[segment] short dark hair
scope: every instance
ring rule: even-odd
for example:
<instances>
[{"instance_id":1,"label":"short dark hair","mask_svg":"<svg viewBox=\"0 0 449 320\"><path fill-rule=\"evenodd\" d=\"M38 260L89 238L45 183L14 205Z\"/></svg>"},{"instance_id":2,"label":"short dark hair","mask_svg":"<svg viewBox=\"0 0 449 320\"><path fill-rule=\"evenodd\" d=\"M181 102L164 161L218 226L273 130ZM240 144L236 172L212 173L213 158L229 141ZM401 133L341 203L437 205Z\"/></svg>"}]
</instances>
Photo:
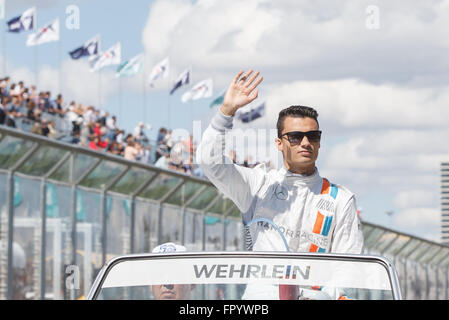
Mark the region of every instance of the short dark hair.
<instances>
[{"instance_id":1,"label":"short dark hair","mask_svg":"<svg viewBox=\"0 0 449 320\"><path fill-rule=\"evenodd\" d=\"M295 117L306 118L306 117L314 119L317 123L319 128L319 124L317 118L318 118L318 114L316 110L310 107L306 106L296 105L294 105L284 109L279 113L279 117L277 122L277 126L278 136L280 138L282 134L282 132L284 128L284 119L287 117Z\"/></svg>"}]
</instances>

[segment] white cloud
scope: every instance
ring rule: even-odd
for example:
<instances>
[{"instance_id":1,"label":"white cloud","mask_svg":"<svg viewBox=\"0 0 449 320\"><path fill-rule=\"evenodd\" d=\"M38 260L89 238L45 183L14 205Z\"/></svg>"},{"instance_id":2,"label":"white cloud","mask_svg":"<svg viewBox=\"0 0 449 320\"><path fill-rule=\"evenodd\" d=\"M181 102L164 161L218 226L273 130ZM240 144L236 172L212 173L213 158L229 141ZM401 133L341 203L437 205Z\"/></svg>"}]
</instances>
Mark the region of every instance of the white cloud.
<instances>
[{"instance_id":1,"label":"white cloud","mask_svg":"<svg viewBox=\"0 0 449 320\"><path fill-rule=\"evenodd\" d=\"M449 6L447 1L409 1L406 5L389 1L376 1L380 16L380 30L371 30L366 27L367 14L366 9L373 1L313 1L289 1L285 0L271 1L264 0L236 1L200 0L193 2L186 0L157 0L152 6L142 40L150 59L153 63L167 55L173 56L175 69L181 69L189 65L194 66L197 77L220 73L227 77L218 76L219 85L225 85L230 77L241 68L253 67L260 69L274 80L319 80L343 78L357 78L374 83L385 82L424 84L446 79L449 59L445 53L449 45Z\"/></svg>"},{"instance_id":2,"label":"white cloud","mask_svg":"<svg viewBox=\"0 0 449 320\"><path fill-rule=\"evenodd\" d=\"M295 104L309 105L316 108L320 115L320 119L332 127L367 129L375 130L389 128L409 128L413 129L420 128L447 128L447 120L449 116L449 98L448 87L425 89L420 89L394 85L377 85L354 79L343 79L345 80L313 81L299 81L267 85L264 89L270 112L269 117L275 117L282 108ZM432 140L441 138L437 134Z\"/></svg>"},{"instance_id":3,"label":"white cloud","mask_svg":"<svg viewBox=\"0 0 449 320\"><path fill-rule=\"evenodd\" d=\"M395 206L400 209L414 207L425 207L434 205L438 200L438 198L433 189L432 191L425 189L423 190L409 190L400 192L395 196L394 201Z\"/></svg>"},{"instance_id":4,"label":"white cloud","mask_svg":"<svg viewBox=\"0 0 449 320\"><path fill-rule=\"evenodd\" d=\"M412 234L418 234L422 237L433 240L438 242L441 240L440 235L439 222L440 224L440 215L438 209L434 208L414 208L405 210L396 213L393 219L395 223L400 226L403 231Z\"/></svg>"}]
</instances>

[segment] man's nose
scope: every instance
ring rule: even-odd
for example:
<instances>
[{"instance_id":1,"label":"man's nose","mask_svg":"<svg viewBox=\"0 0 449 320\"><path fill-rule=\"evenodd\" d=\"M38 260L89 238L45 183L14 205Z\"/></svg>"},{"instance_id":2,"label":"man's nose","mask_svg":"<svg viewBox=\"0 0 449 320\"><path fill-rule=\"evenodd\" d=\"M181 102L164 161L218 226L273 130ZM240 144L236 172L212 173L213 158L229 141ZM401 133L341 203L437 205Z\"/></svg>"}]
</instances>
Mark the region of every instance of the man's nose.
<instances>
[{"instance_id":1,"label":"man's nose","mask_svg":"<svg viewBox=\"0 0 449 320\"><path fill-rule=\"evenodd\" d=\"M173 284L164 284L163 286L170 290L173 290L174 286Z\"/></svg>"},{"instance_id":2,"label":"man's nose","mask_svg":"<svg viewBox=\"0 0 449 320\"><path fill-rule=\"evenodd\" d=\"M301 146L310 146L311 144L306 135L305 134L300 143Z\"/></svg>"}]
</instances>

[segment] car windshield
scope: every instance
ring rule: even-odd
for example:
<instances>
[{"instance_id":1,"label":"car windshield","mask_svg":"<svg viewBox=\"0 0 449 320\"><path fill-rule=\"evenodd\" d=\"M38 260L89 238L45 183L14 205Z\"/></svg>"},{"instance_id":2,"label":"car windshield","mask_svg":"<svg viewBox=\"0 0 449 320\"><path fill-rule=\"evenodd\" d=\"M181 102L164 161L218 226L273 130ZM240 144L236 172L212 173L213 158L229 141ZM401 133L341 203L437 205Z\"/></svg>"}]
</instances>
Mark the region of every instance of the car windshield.
<instances>
[{"instance_id":1,"label":"car windshield","mask_svg":"<svg viewBox=\"0 0 449 320\"><path fill-rule=\"evenodd\" d=\"M100 272L89 295L89 299L116 300L163 300L168 299L191 300L327 300L349 299L362 300L391 300L400 298L396 274L392 265L384 258L372 256L317 254L296 254L246 253L156 254L125 256L114 259L104 266Z\"/></svg>"}]
</instances>

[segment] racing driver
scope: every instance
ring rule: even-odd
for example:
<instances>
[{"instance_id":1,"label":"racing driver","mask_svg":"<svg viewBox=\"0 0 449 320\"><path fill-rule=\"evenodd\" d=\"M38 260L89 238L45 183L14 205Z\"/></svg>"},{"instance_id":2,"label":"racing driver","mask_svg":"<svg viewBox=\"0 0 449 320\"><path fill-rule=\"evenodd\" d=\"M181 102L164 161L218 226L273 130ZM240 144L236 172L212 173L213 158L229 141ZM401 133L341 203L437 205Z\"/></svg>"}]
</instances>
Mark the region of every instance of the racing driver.
<instances>
[{"instance_id":1,"label":"racing driver","mask_svg":"<svg viewBox=\"0 0 449 320\"><path fill-rule=\"evenodd\" d=\"M247 72L240 71L229 85L221 107L205 131L197 151L197 162L211 182L226 196L230 198L241 211L249 249L256 251L271 251L348 253L361 254L363 249L363 237L354 194L344 187L320 176L315 164L320 146L321 133L318 121L318 114L313 108L302 106L292 106L281 111L278 119L276 145L283 156L283 166L278 170L268 170L264 163L251 168L233 164L232 160L225 156L225 133L233 128L233 118L237 110L254 101L258 96L258 86L263 79L258 71L254 73L251 69Z\"/></svg>"}]
</instances>

